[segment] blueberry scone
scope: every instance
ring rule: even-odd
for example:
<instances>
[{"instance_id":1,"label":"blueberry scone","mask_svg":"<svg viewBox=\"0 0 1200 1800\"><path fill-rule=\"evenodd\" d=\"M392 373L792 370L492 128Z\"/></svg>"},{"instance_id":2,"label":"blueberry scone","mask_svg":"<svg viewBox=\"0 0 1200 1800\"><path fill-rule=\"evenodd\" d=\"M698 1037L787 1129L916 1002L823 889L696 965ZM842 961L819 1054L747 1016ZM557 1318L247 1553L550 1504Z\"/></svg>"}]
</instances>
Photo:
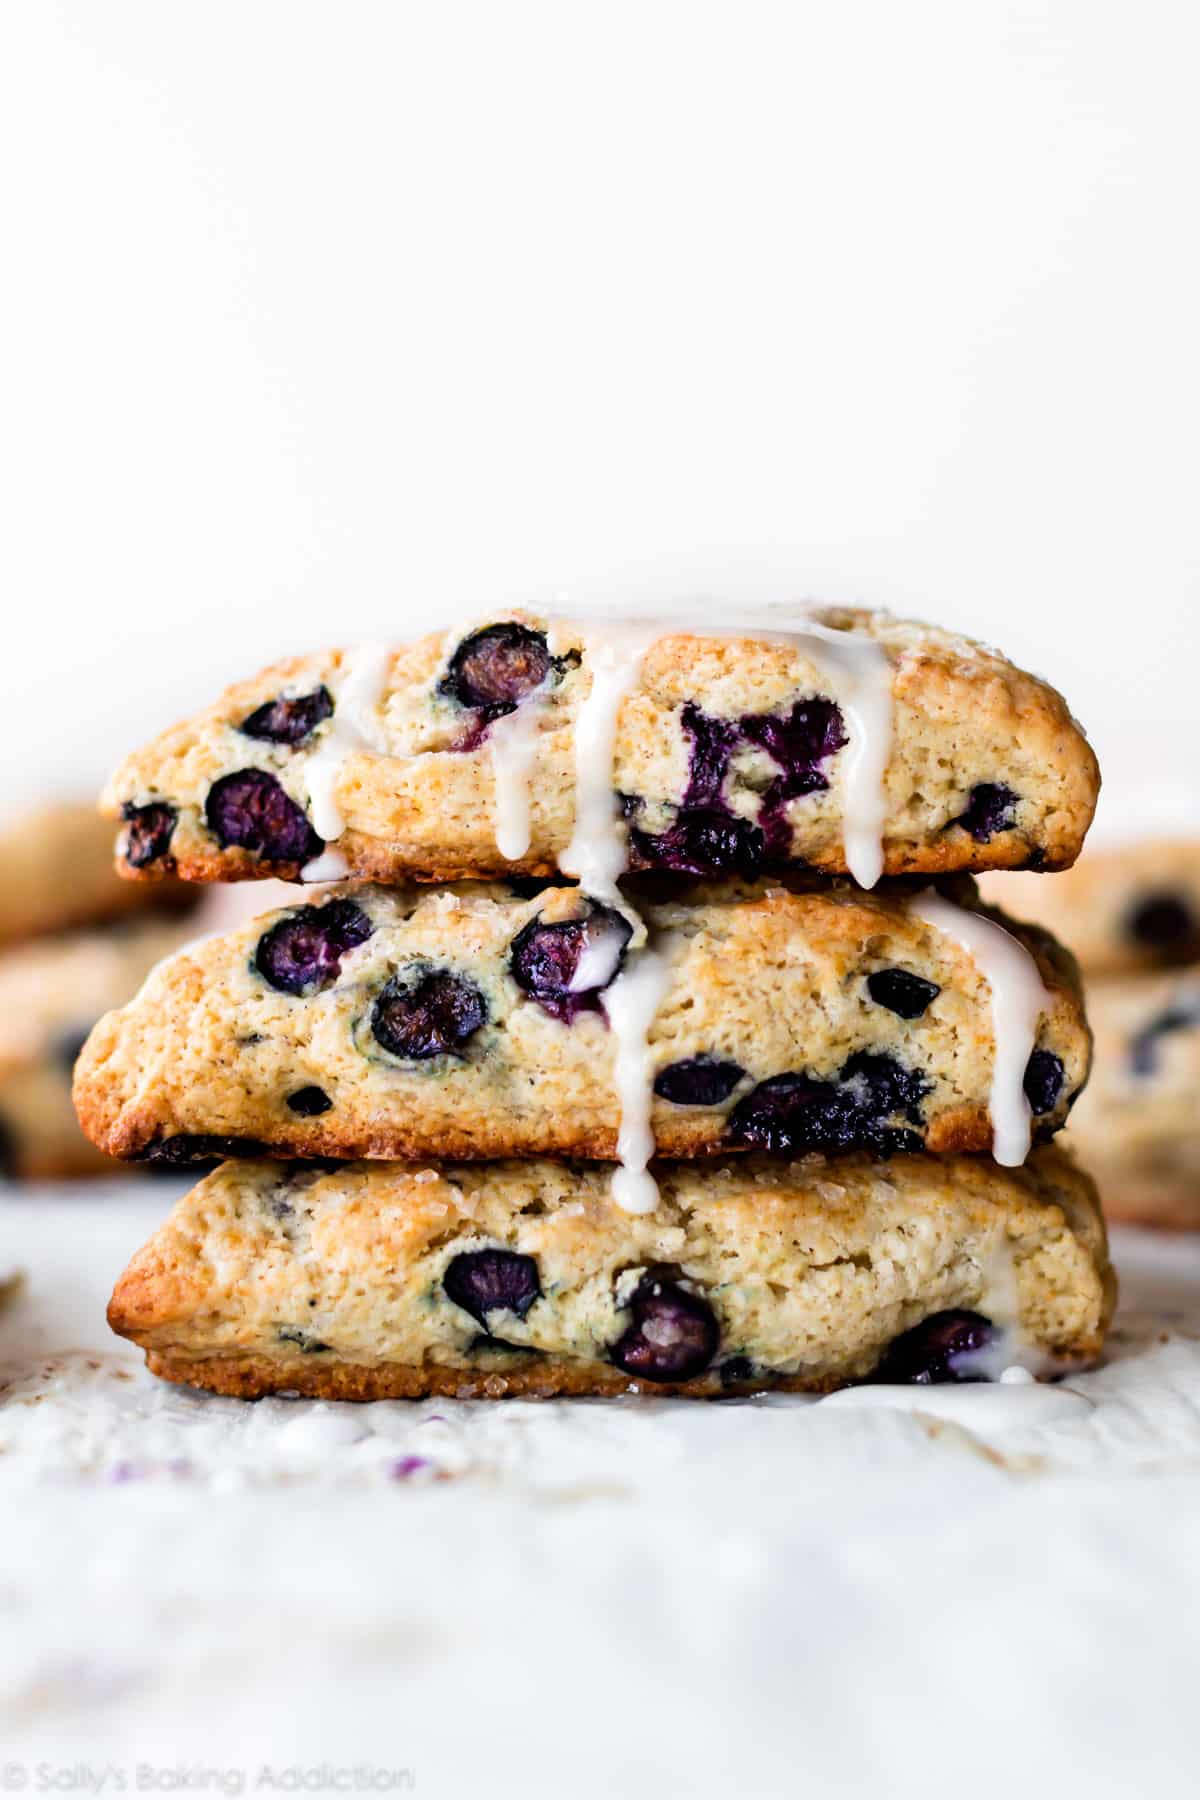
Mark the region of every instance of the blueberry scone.
<instances>
[{"instance_id":1,"label":"blueberry scone","mask_svg":"<svg viewBox=\"0 0 1200 1800\"><path fill-rule=\"evenodd\" d=\"M0 1159L6 1172L21 1178L52 1178L115 1172L116 1165L88 1142L80 1130L71 1102L71 1078L75 1059L97 1017L132 996L154 964L179 947L184 935L180 926L162 922L125 922L93 931L69 933L0 951Z\"/></svg>"},{"instance_id":2,"label":"blueberry scone","mask_svg":"<svg viewBox=\"0 0 1200 1800\"><path fill-rule=\"evenodd\" d=\"M134 1001L96 1026L76 1069L76 1104L87 1135L110 1155L175 1162L212 1154L379 1158L575 1155L628 1160L622 1134L646 1107L647 1152L687 1158L719 1151L988 1150L1000 1115L1025 1129L1024 1145L1059 1128L1087 1076L1091 1048L1073 961L1045 935L926 891L889 883L872 893L810 875L782 883L713 884L678 896L639 897L640 914L590 898L578 886L548 885L528 896L505 884L399 889L341 886L181 953L157 970Z\"/></svg>"},{"instance_id":3,"label":"blueberry scone","mask_svg":"<svg viewBox=\"0 0 1200 1800\"><path fill-rule=\"evenodd\" d=\"M1071 1135L1097 1176L1107 1215L1118 1220L1182 1229L1200 1229L1200 970L1094 981L1088 984L1088 1007L1096 1038L1095 1070L1091 1086L1072 1122Z\"/></svg>"},{"instance_id":4,"label":"blueberry scone","mask_svg":"<svg viewBox=\"0 0 1200 1800\"><path fill-rule=\"evenodd\" d=\"M191 880L350 875L385 882L584 872L597 840L618 819L621 865L701 875L747 873L799 863L873 884L879 874L1070 865L1094 814L1099 776L1092 751L1058 693L989 649L947 632L865 611L828 609L730 628L576 623L511 612L401 646L310 654L268 668L127 760L106 789L105 812L121 822L120 867L132 877L177 873Z\"/></svg>"},{"instance_id":5,"label":"blueberry scone","mask_svg":"<svg viewBox=\"0 0 1200 1800\"><path fill-rule=\"evenodd\" d=\"M1076 866L1055 882L1036 882L1031 875L987 879L984 894L1040 922L1072 946L1086 974L1109 975L1156 971L1200 961L1200 840L1176 839L1151 841L1103 850L1089 849Z\"/></svg>"},{"instance_id":6,"label":"blueberry scone","mask_svg":"<svg viewBox=\"0 0 1200 1800\"><path fill-rule=\"evenodd\" d=\"M139 890L120 880L113 866L112 830L90 804L53 803L7 821L0 829L0 865L5 873L0 889L0 947L72 928L102 923L128 914L182 908L194 903L194 893L179 883L166 882L157 890Z\"/></svg>"},{"instance_id":7,"label":"blueberry scone","mask_svg":"<svg viewBox=\"0 0 1200 1800\"><path fill-rule=\"evenodd\" d=\"M112 1329L143 1347L155 1374L241 1397L283 1391L339 1399L648 1392L708 1396L773 1388L824 1391L861 1379L915 1382L992 1379L1012 1362L1052 1375L1097 1357L1115 1297L1103 1226L1092 1185L1059 1150L1040 1148L1020 1171L1003 1171L984 1158L920 1156L882 1166L864 1157L788 1164L755 1159L661 1167L662 1204L652 1216L632 1217L613 1205L603 1170L545 1162L458 1166L225 1164L185 1197L119 1280L108 1312Z\"/></svg>"}]
</instances>

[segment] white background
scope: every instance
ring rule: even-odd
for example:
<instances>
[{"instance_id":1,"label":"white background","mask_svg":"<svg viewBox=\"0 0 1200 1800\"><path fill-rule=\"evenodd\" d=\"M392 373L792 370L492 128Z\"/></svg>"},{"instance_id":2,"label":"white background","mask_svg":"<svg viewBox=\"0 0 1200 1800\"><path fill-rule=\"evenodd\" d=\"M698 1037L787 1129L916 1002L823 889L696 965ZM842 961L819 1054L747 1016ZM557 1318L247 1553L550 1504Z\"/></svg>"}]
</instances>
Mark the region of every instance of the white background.
<instances>
[{"instance_id":1,"label":"white background","mask_svg":"<svg viewBox=\"0 0 1200 1800\"><path fill-rule=\"evenodd\" d=\"M659 4L308 4L220 0L60 5L9 0L0 17L0 345L0 583L6 614L1 800L100 776L134 743L264 662L308 646L409 631L498 602L697 596L858 597L980 633L1058 682L1107 763L1109 828L1193 813L1200 547L1195 526L1200 399L1196 77L1200 14L1183 2Z\"/></svg>"}]
</instances>

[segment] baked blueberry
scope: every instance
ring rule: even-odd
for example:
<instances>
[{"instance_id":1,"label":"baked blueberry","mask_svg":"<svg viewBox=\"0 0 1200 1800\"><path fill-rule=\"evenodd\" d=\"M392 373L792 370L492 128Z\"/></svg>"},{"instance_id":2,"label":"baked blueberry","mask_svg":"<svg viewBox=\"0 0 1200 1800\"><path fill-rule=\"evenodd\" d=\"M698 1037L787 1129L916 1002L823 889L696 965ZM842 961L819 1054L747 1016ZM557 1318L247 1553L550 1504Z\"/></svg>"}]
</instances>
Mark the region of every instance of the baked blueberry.
<instances>
[{"instance_id":1,"label":"baked blueberry","mask_svg":"<svg viewBox=\"0 0 1200 1800\"><path fill-rule=\"evenodd\" d=\"M727 1099L746 1072L737 1064L705 1053L670 1064L660 1070L654 1081L654 1093L671 1103L683 1106L715 1106Z\"/></svg>"},{"instance_id":2,"label":"baked blueberry","mask_svg":"<svg viewBox=\"0 0 1200 1800\"><path fill-rule=\"evenodd\" d=\"M609 1351L611 1360L628 1374L649 1381L666 1383L685 1382L701 1374L712 1362L719 1344L719 1323L707 1302L686 1290L663 1271L650 1270L642 1275L629 1302L633 1322Z\"/></svg>"},{"instance_id":3,"label":"baked blueberry","mask_svg":"<svg viewBox=\"0 0 1200 1800\"><path fill-rule=\"evenodd\" d=\"M921 1102L930 1085L919 1071L907 1070L887 1055L859 1052L846 1062L836 1082L818 1080L802 1073L789 1073L763 1080L733 1110L728 1121L731 1142L775 1154L843 1153L862 1148L882 1157L898 1151L917 1151L923 1146L919 1134L891 1122L898 1114L912 1124L921 1123Z\"/></svg>"},{"instance_id":4,"label":"baked blueberry","mask_svg":"<svg viewBox=\"0 0 1200 1800\"><path fill-rule=\"evenodd\" d=\"M210 788L206 803L206 820L222 847L238 846L259 854L268 862L302 864L320 855L325 842L314 832L303 809L286 792L274 776L259 769L245 769L219 778Z\"/></svg>"},{"instance_id":5,"label":"baked blueberry","mask_svg":"<svg viewBox=\"0 0 1200 1800\"><path fill-rule=\"evenodd\" d=\"M313 1117L322 1115L332 1108L333 1102L325 1090L315 1085L308 1085L297 1090L287 1096L287 1105L292 1112L302 1117Z\"/></svg>"},{"instance_id":6,"label":"baked blueberry","mask_svg":"<svg viewBox=\"0 0 1200 1800\"><path fill-rule=\"evenodd\" d=\"M443 969L423 973L393 976L379 994L372 1009L371 1024L376 1040L390 1053L406 1060L425 1060L444 1055L459 1055L467 1042L488 1019L488 1010L483 995L468 981Z\"/></svg>"},{"instance_id":7,"label":"baked blueberry","mask_svg":"<svg viewBox=\"0 0 1200 1800\"><path fill-rule=\"evenodd\" d=\"M722 790L731 758L739 743L740 729L737 721L719 718L706 713L694 702L688 701L681 710L681 724L689 740L689 767L688 780L681 803L684 808L712 806L723 808Z\"/></svg>"},{"instance_id":8,"label":"baked blueberry","mask_svg":"<svg viewBox=\"0 0 1200 1800\"><path fill-rule=\"evenodd\" d=\"M939 985L901 968L890 968L873 972L867 979L867 989L872 1001L907 1020L920 1017L940 991Z\"/></svg>"},{"instance_id":9,"label":"baked blueberry","mask_svg":"<svg viewBox=\"0 0 1200 1800\"><path fill-rule=\"evenodd\" d=\"M1158 1063L1159 1042L1162 1037L1182 1031L1188 1031L1200 1028L1200 1002L1183 999L1170 1005L1154 1018L1131 1042L1129 1054L1132 1074L1143 1078L1152 1075Z\"/></svg>"},{"instance_id":10,"label":"baked blueberry","mask_svg":"<svg viewBox=\"0 0 1200 1800\"><path fill-rule=\"evenodd\" d=\"M764 859L765 837L758 825L714 808L681 809L671 826L662 834L652 835L634 826L630 833L630 857L634 867L657 868L695 876L717 873L757 874Z\"/></svg>"},{"instance_id":11,"label":"baked blueberry","mask_svg":"<svg viewBox=\"0 0 1200 1800\"><path fill-rule=\"evenodd\" d=\"M294 746L307 739L320 723L332 716L334 708L332 697L322 684L310 694L295 696L280 696L259 706L237 727L243 734L255 739Z\"/></svg>"},{"instance_id":12,"label":"baked blueberry","mask_svg":"<svg viewBox=\"0 0 1200 1800\"><path fill-rule=\"evenodd\" d=\"M992 1322L980 1313L965 1309L951 1309L931 1316L896 1338L889 1347L871 1378L873 1382L903 1384L975 1383L990 1379L978 1369L977 1356L991 1344L994 1333Z\"/></svg>"},{"instance_id":13,"label":"baked blueberry","mask_svg":"<svg viewBox=\"0 0 1200 1800\"><path fill-rule=\"evenodd\" d=\"M1064 1079L1064 1067L1060 1058L1051 1052L1043 1049L1036 1049L1030 1056L1023 1079L1024 1091L1035 1117L1045 1115L1053 1110L1060 1096Z\"/></svg>"},{"instance_id":14,"label":"baked blueberry","mask_svg":"<svg viewBox=\"0 0 1200 1800\"><path fill-rule=\"evenodd\" d=\"M304 906L276 923L260 938L254 953L254 968L274 989L297 995L310 995L330 986L339 977L342 955L368 939L374 930L371 921L357 905L346 899L334 899L321 906Z\"/></svg>"},{"instance_id":15,"label":"baked blueberry","mask_svg":"<svg viewBox=\"0 0 1200 1800\"><path fill-rule=\"evenodd\" d=\"M214 1134L188 1134L175 1134L151 1144L135 1159L161 1167L184 1167L196 1163L222 1159L257 1158L269 1154L267 1146L256 1139Z\"/></svg>"},{"instance_id":16,"label":"baked blueberry","mask_svg":"<svg viewBox=\"0 0 1200 1800\"><path fill-rule=\"evenodd\" d=\"M750 1358L743 1356L736 1356L725 1360L719 1366L718 1372L723 1390L733 1390L749 1386L763 1387L768 1384L757 1372L754 1364Z\"/></svg>"},{"instance_id":17,"label":"baked blueberry","mask_svg":"<svg viewBox=\"0 0 1200 1800\"><path fill-rule=\"evenodd\" d=\"M443 1276L443 1287L450 1300L464 1310L487 1330L489 1313L504 1311L523 1319L541 1292L537 1264L534 1257L501 1249L483 1249L458 1254L448 1264Z\"/></svg>"},{"instance_id":18,"label":"baked blueberry","mask_svg":"<svg viewBox=\"0 0 1200 1800\"><path fill-rule=\"evenodd\" d=\"M162 857L169 847L177 819L176 809L163 801L137 806L127 802L122 809L122 815L127 824L123 845L123 855L131 867L140 868Z\"/></svg>"},{"instance_id":19,"label":"baked blueberry","mask_svg":"<svg viewBox=\"0 0 1200 1800\"><path fill-rule=\"evenodd\" d=\"M532 919L513 940L509 960L510 971L517 986L553 1016L568 1023L582 1010L598 1010L600 993L609 986L619 972L632 931L629 921L613 908L595 905L585 918L548 923Z\"/></svg>"},{"instance_id":20,"label":"baked blueberry","mask_svg":"<svg viewBox=\"0 0 1200 1800\"><path fill-rule=\"evenodd\" d=\"M509 622L486 627L463 640L453 654L438 689L467 708L478 711L489 721L514 711L519 703L542 684L552 663L544 635L520 624Z\"/></svg>"},{"instance_id":21,"label":"baked blueberry","mask_svg":"<svg viewBox=\"0 0 1200 1800\"><path fill-rule=\"evenodd\" d=\"M1152 951L1166 963L1196 960L1200 953L1200 921L1186 897L1168 890L1143 895L1127 914L1124 927L1127 935L1142 948Z\"/></svg>"},{"instance_id":22,"label":"baked blueberry","mask_svg":"<svg viewBox=\"0 0 1200 1800\"><path fill-rule=\"evenodd\" d=\"M1015 826L1015 810L1018 803L1018 795L1006 784L982 783L971 789L967 809L953 823L962 827L977 843L984 844L999 832L1011 829Z\"/></svg>"},{"instance_id":23,"label":"baked blueberry","mask_svg":"<svg viewBox=\"0 0 1200 1800\"><path fill-rule=\"evenodd\" d=\"M793 799L829 788L826 762L848 742L840 707L830 699L820 696L796 702L789 714L748 714L740 722L744 739L765 751L782 771L763 793L759 817L769 857L785 860L791 855L792 829L786 810Z\"/></svg>"}]
</instances>

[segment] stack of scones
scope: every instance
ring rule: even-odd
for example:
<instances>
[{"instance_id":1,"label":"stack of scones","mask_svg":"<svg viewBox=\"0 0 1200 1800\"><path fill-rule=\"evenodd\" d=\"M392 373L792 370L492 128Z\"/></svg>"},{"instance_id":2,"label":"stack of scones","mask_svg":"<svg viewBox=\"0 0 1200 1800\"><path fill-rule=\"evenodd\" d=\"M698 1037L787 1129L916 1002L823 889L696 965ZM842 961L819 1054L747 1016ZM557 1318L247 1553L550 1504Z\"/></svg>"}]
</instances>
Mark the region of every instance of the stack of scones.
<instances>
[{"instance_id":1,"label":"stack of scones","mask_svg":"<svg viewBox=\"0 0 1200 1800\"><path fill-rule=\"evenodd\" d=\"M1090 1040L1074 961L1045 931L1016 924L978 900L974 871L1068 868L1081 849L1099 790L1095 757L1057 692L984 647L947 632L862 611L828 609L747 622L577 621L506 612L410 644L307 655L268 669L127 761L104 796L129 877L213 882L269 877L316 885L291 905L172 957L94 1030L76 1068L75 1101L86 1134L109 1155L176 1166L226 1158L182 1201L117 1282L109 1318L164 1378L247 1398L281 1392L345 1399L651 1392L695 1396L1059 1374L1097 1358L1114 1299L1094 1185L1052 1141L1089 1076Z\"/></svg>"}]
</instances>

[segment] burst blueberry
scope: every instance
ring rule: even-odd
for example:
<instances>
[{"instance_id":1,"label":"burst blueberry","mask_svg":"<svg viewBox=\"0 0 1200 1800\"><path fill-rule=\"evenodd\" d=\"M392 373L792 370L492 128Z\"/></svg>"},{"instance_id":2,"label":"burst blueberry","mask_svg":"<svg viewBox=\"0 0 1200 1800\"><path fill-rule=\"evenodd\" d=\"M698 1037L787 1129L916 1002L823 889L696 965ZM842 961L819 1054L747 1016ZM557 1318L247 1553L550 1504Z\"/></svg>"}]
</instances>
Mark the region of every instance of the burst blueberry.
<instances>
[{"instance_id":1,"label":"burst blueberry","mask_svg":"<svg viewBox=\"0 0 1200 1800\"><path fill-rule=\"evenodd\" d=\"M308 694L293 696L280 696L259 706L237 727L242 733L254 739L292 746L298 745L308 738L320 723L332 716L334 708L332 697L323 685Z\"/></svg>"},{"instance_id":2,"label":"burst blueberry","mask_svg":"<svg viewBox=\"0 0 1200 1800\"><path fill-rule=\"evenodd\" d=\"M962 827L977 843L984 844L999 832L1013 829L1015 825L1015 810L1018 803L1018 795L1006 784L985 783L976 785L971 791L967 808L953 823Z\"/></svg>"},{"instance_id":3,"label":"burst blueberry","mask_svg":"<svg viewBox=\"0 0 1200 1800\"><path fill-rule=\"evenodd\" d=\"M866 984L871 1000L904 1019L911 1020L920 1017L940 991L939 985L903 969L891 968L877 971L868 976Z\"/></svg>"},{"instance_id":4,"label":"burst blueberry","mask_svg":"<svg viewBox=\"0 0 1200 1800\"><path fill-rule=\"evenodd\" d=\"M1062 1090L1065 1071L1061 1059L1052 1052L1037 1048L1030 1056L1023 1079L1024 1091L1035 1117L1051 1113L1057 1103Z\"/></svg>"},{"instance_id":5,"label":"burst blueberry","mask_svg":"<svg viewBox=\"0 0 1200 1800\"><path fill-rule=\"evenodd\" d=\"M509 961L510 971L517 985L554 1017L568 1023L581 1011L599 1008L599 995L617 976L633 929L627 919L613 908L595 905L585 918L545 923L540 919L531 920L513 940Z\"/></svg>"},{"instance_id":6,"label":"burst blueberry","mask_svg":"<svg viewBox=\"0 0 1200 1800\"><path fill-rule=\"evenodd\" d=\"M979 1367L978 1356L993 1342L994 1326L983 1314L966 1309L952 1309L933 1315L897 1337L888 1348L872 1376L873 1382L900 1384L974 1383L990 1379Z\"/></svg>"},{"instance_id":7,"label":"burst blueberry","mask_svg":"<svg viewBox=\"0 0 1200 1800\"><path fill-rule=\"evenodd\" d=\"M490 720L512 712L523 699L542 684L552 663L544 635L520 624L509 622L489 626L465 638L454 651L439 690Z\"/></svg>"},{"instance_id":8,"label":"burst blueberry","mask_svg":"<svg viewBox=\"0 0 1200 1800\"><path fill-rule=\"evenodd\" d=\"M287 1096L287 1105L292 1112L301 1117L314 1117L322 1115L332 1109L333 1101L325 1090L315 1085L308 1085L297 1090Z\"/></svg>"},{"instance_id":9,"label":"burst blueberry","mask_svg":"<svg viewBox=\"0 0 1200 1800\"><path fill-rule=\"evenodd\" d=\"M184 1133L161 1139L147 1146L136 1159L160 1167L184 1167L200 1162L234 1158L257 1158L268 1154L268 1147L258 1139L217 1134Z\"/></svg>"},{"instance_id":10,"label":"burst blueberry","mask_svg":"<svg viewBox=\"0 0 1200 1800\"><path fill-rule=\"evenodd\" d=\"M654 1080L654 1094L673 1104L684 1106L717 1106L729 1097L746 1072L737 1064L704 1053L669 1064L660 1071Z\"/></svg>"},{"instance_id":11,"label":"burst blueberry","mask_svg":"<svg viewBox=\"0 0 1200 1800\"><path fill-rule=\"evenodd\" d=\"M482 994L470 982L444 969L422 974L392 977L378 995L371 1013L372 1030L378 1042L393 1055L408 1060L425 1060L444 1055L460 1055L465 1045L487 1020L488 1010Z\"/></svg>"},{"instance_id":12,"label":"burst blueberry","mask_svg":"<svg viewBox=\"0 0 1200 1800\"><path fill-rule=\"evenodd\" d=\"M734 1109L729 1118L729 1136L732 1143L777 1154L843 1153L864 1148L879 1156L921 1149L921 1135L894 1122L897 1115L914 1125L922 1122L921 1102L930 1085L918 1071L907 1070L887 1055L858 1053L846 1062L836 1082L819 1080L802 1073L789 1073L763 1080Z\"/></svg>"},{"instance_id":13,"label":"burst blueberry","mask_svg":"<svg viewBox=\"0 0 1200 1800\"><path fill-rule=\"evenodd\" d=\"M371 937L374 927L365 913L350 900L337 899L320 906L305 906L276 923L259 939L254 956L254 968L275 989L297 995L311 995L333 984L340 972L342 956Z\"/></svg>"},{"instance_id":14,"label":"burst blueberry","mask_svg":"<svg viewBox=\"0 0 1200 1800\"><path fill-rule=\"evenodd\" d=\"M761 749L779 766L781 773L763 793L759 817L769 858L784 860L791 856L792 828L787 810L792 800L829 788L828 761L848 742L841 710L833 700L819 696L796 702L788 714L750 714L742 717L740 727L745 740Z\"/></svg>"},{"instance_id":15,"label":"burst blueberry","mask_svg":"<svg viewBox=\"0 0 1200 1800\"><path fill-rule=\"evenodd\" d=\"M324 848L323 840L314 832L303 809L287 794L276 778L263 770L245 769L220 778L210 788L205 807L208 824L222 847L236 846L261 855L264 860L281 864L302 864L318 856Z\"/></svg>"},{"instance_id":16,"label":"burst blueberry","mask_svg":"<svg viewBox=\"0 0 1200 1800\"><path fill-rule=\"evenodd\" d=\"M719 1325L712 1309L705 1300L691 1293L664 1272L650 1269L641 1277L629 1301L632 1323L610 1350L611 1360L629 1375L656 1383L684 1383L701 1374L711 1363L719 1347Z\"/></svg>"},{"instance_id":17,"label":"burst blueberry","mask_svg":"<svg viewBox=\"0 0 1200 1800\"><path fill-rule=\"evenodd\" d=\"M443 1287L450 1300L465 1311L488 1331L489 1314L507 1311L522 1320L541 1293L537 1263L531 1256L500 1249L482 1249L458 1254L449 1263L443 1276Z\"/></svg>"},{"instance_id":18,"label":"burst blueberry","mask_svg":"<svg viewBox=\"0 0 1200 1800\"><path fill-rule=\"evenodd\" d=\"M752 877L761 869L766 845L763 832L751 822L716 809L681 809L669 829L656 836L634 827L630 834L631 863L636 867L662 869L686 875L739 874Z\"/></svg>"},{"instance_id":19,"label":"burst blueberry","mask_svg":"<svg viewBox=\"0 0 1200 1800\"><path fill-rule=\"evenodd\" d=\"M122 809L122 815L127 824L123 845L124 857L131 867L140 868L162 857L169 847L177 820L177 810L165 802L154 802L139 806L127 802Z\"/></svg>"}]
</instances>

